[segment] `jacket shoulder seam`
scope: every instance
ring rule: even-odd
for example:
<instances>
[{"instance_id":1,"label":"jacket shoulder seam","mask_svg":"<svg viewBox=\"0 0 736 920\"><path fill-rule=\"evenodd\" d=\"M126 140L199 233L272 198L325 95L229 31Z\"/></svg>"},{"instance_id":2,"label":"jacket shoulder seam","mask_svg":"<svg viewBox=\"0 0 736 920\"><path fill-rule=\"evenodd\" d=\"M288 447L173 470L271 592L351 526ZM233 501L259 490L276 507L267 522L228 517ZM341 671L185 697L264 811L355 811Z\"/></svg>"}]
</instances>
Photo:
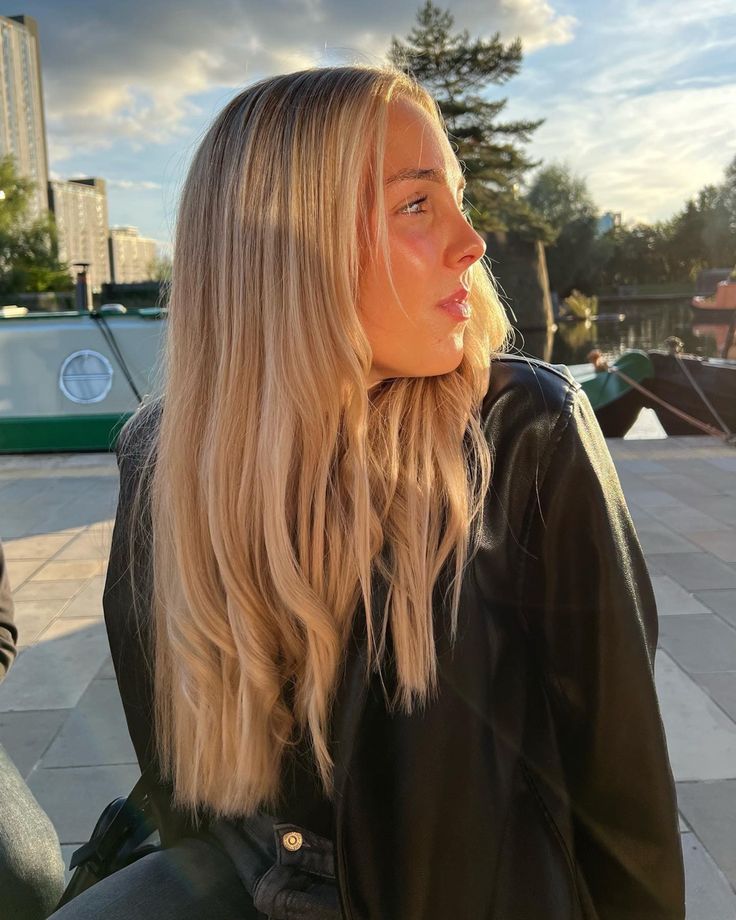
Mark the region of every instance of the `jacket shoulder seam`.
<instances>
[{"instance_id":1,"label":"jacket shoulder seam","mask_svg":"<svg viewBox=\"0 0 736 920\"><path fill-rule=\"evenodd\" d=\"M572 418L577 388L570 386L566 391L563 404L554 425L545 454L546 458L541 469L537 467L531 493L528 497L524 513L520 541L520 561L517 567L517 597L521 601L523 597L523 587L525 580L528 557L532 554L528 546L534 514L537 508L544 527L545 525L540 499L540 491L546 482L547 475ZM530 626L527 620L525 608L521 603L522 617L527 632Z\"/></svg>"},{"instance_id":2,"label":"jacket shoulder seam","mask_svg":"<svg viewBox=\"0 0 736 920\"><path fill-rule=\"evenodd\" d=\"M559 417L547 457L542 477L535 491L539 513L543 527L546 527L539 498L539 490L546 484L548 473L565 434L569 429L575 405L575 397L579 389L571 387L566 394L564 405ZM526 582L526 569L529 557L537 558L528 548L528 544L535 512L532 506L532 497L530 497L525 512L522 534L522 545L524 550L518 570L517 594L523 627L530 639L534 636L524 600L524 586ZM533 648L541 648L541 657L533 652L538 668L544 694L548 696L548 684L562 702L566 700L564 691L554 670L548 666L548 658L544 636L544 630L539 630L539 644L532 643Z\"/></svg>"},{"instance_id":3,"label":"jacket shoulder seam","mask_svg":"<svg viewBox=\"0 0 736 920\"><path fill-rule=\"evenodd\" d=\"M506 353L502 353L494 356L492 363L517 363L525 365L532 368L539 367L551 373L565 382L568 386L574 390L580 389L580 384L572 375L566 365L562 364L554 364L539 359L524 355L518 355Z\"/></svg>"}]
</instances>

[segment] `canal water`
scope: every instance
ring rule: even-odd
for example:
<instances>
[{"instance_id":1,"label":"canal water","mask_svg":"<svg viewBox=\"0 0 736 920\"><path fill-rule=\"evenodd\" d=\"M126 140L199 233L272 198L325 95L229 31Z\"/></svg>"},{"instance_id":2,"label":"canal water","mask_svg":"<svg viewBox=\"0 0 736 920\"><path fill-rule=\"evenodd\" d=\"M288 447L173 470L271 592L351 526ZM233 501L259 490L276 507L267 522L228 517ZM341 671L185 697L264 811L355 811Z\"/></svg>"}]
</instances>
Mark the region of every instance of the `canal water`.
<instances>
[{"instance_id":1,"label":"canal water","mask_svg":"<svg viewBox=\"0 0 736 920\"><path fill-rule=\"evenodd\" d=\"M723 348L728 325L695 323L687 300L674 300L651 303L612 304L603 302L599 307L599 312L623 314L624 320L612 320L564 322L559 321L551 343L551 354L538 354L530 349L524 349L529 353L554 363L575 364L584 363L589 350L597 348L608 358L615 358L628 349L635 348L643 350L665 348L664 343L668 336L678 336L684 343L684 352L705 357L719 357ZM529 345L541 351L550 351L550 343L536 341L533 334L524 334Z\"/></svg>"}]
</instances>

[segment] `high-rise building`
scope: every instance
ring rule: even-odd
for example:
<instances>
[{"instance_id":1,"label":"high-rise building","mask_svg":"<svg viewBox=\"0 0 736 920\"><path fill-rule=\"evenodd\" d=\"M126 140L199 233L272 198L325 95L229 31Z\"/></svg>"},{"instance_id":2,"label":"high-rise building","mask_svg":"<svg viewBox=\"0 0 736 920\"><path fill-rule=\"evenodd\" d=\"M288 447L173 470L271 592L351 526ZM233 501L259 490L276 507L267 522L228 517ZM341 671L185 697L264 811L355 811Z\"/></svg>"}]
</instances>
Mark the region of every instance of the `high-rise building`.
<instances>
[{"instance_id":1,"label":"high-rise building","mask_svg":"<svg viewBox=\"0 0 736 920\"><path fill-rule=\"evenodd\" d=\"M58 235L59 261L69 263L71 276L75 278L78 270L72 263L79 262L90 263L87 272L88 283L94 292L100 291L102 284L111 281L108 245L108 213L105 180L100 178L79 178L70 180L53 180L49 182L49 198L55 217Z\"/></svg>"},{"instance_id":2,"label":"high-rise building","mask_svg":"<svg viewBox=\"0 0 736 920\"><path fill-rule=\"evenodd\" d=\"M156 256L157 250L157 244L155 240L141 237L137 228L129 226L117 226L110 229L110 247L113 283L120 284L147 281L151 279L151 264Z\"/></svg>"},{"instance_id":3,"label":"high-rise building","mask_svg":"<svg viewBox=\"0 0 736 920\"><path fill-rule=\"evenodd\" d=\"M621 227L622 221L622 216L621 212L614 212L606 211L598 220L596 230L596 235L600 236L612 229Z\"/></svg>"},{"instance_id":4,"label":"high-rise building","mask_svg":"<svg viewBox=\"0 0 736 920\"><path fill-rule=\"evenodd\" d=\"M7 17L0 15L0 57L2 64L0 71L0 154L13 154L19 174L36 182L35 194L31 203L31 216L36 217L48 211L48 165L39 42L36 20L31 16L19 15Z\"/></svg>"}]
</instances>

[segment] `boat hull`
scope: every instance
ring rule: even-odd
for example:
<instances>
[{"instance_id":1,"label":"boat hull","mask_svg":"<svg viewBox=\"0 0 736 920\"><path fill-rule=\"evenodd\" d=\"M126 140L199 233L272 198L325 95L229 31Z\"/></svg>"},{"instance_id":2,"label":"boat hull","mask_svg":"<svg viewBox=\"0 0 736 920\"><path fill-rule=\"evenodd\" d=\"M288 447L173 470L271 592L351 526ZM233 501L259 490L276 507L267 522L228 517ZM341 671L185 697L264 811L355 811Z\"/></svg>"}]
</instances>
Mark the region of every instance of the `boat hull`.
<instances>
[{"instance_id":1,"label":"boat hull","mask_svg":"<svg viewBox=\"0 0 736 920\"><path fill-rule=\"evenodd\" d=\"M680 363L684 364L724 422L731 431L736 431L736 361L687 355L676 355L660 350L653 350L648 352L654 368L654 377L643 384L657 396L688 414L721 431L721 426L690 382ZM679 417L653 400L644 397L645 404L656 412L660 422L668 435L701 435L706 433Z\"/></svg>"},{"instance_id":2,"label":"boat hull","mask_svg":"<svg viewBox=\"0 0 736 920\"><path fill-rule=\"evenodd\" d=\"M701 307L691 303L690 308L694 316L694 320L699 323L718 324L728 324L736 311L736 309L732 307L713 308Z\"/></svg>"},{"instance_id":3,"label":"boat hull","mask_svg":"<svg viewBox=\"0 0 736 920\"><path fill-rule=\"evenodd\" d=\"M568 366L571 372L588 397L604 436L617 438L624 437L636 420L645 403L641 393L614 371L598 368L589 362L585 364ZM619 356L613 366L638 384L653 374L652 365L646 352L632 349Z\"/></svg>"},{"instance_id":4,"label":"boat hull","mask_svg":"<svg viewBox=\"0 0 736 920\"><path fill-rule=\"evenodd\" d=\"M166 323L165 312L153 309L122 314L106 314L101 320L86 312L36 314L0 320L0 454L72 451L107 451L113 448L119 430L145 397L156 394L161 351ZM117 348L112 347L108 332Z\"/></svg>"},{"instance_id":5,"label":"boat hull","mask_svg":"<svg viewBox=\"0 0 736 920\"><path fill-rule=\"evenodd\" d=\"M714 297L694 296L690 305L693 312L700 322L729 322L736 311L736 281L723 281L718 284Z\"/></svg>"},{"instance_id":6,"label":"boat hull","mask_svg":"<svg viewBox=\"0 0 736 920\"><path fill-rule=\"evenodd\" d=\"M632 427L644 405L642 394L632 389L627 392L613 403L599 408L596 412L596 416L605 437L618 438L623 438Z\"/></svg>"}]
</instances>

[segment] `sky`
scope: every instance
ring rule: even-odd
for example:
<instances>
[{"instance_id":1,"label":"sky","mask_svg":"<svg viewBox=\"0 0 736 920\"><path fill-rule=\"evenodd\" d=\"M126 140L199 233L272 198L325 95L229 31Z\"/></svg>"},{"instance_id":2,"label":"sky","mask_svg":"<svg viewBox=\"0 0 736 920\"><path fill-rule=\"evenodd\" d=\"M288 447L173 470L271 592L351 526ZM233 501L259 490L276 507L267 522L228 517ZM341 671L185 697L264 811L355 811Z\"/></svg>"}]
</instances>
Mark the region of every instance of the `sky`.
<instances>
[{"instance_id":1,"label":"sky","mask_svg":"<svg viewBox=\"0 0 736 920\"><path fill-rule=\"evenodd\" d=\"M403 39L414 25L420 0L197 0L63 0L25 0L23 7L6 12L34 15L39 27L51 179L98 175L107 181L110 225L133 225L168 250L173 237L178 197L191 157L215 115L244 87L263 76L319 65L382 62L392 36ZM434 0L455 17L454 30L489 39L497 31L505 43L521 37L524 56L520 73L502 86L490 85L488 99L508 99L501 120L546 119L523 148L531 159L566 164L587 183L600 211L621 211L624 223L670 218L705 184L721 182L736 147L736 0L444 0Z\"/></svg>"}]
</instances>

